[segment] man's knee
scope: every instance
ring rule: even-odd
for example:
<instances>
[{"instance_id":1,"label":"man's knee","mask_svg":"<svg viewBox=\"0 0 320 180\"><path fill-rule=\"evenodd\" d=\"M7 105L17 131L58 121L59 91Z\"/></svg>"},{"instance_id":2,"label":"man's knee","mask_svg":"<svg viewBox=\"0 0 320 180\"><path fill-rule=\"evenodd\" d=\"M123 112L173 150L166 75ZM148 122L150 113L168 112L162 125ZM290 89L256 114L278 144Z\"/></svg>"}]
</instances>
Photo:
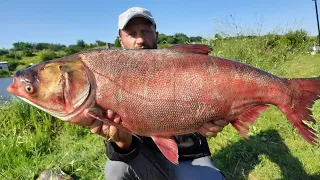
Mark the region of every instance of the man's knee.
<instances>
[{"instance_id":1,"label":"man's knee","mask_svg":"<svg viewBox=\"0 0 320 180\"><path fill-rule=\"evenodd\" d=\"M113 161L109 160L106 162L105 169L105 175L106 179L114 180L127 179L125 178L130 179L136 176L134 172L130 166L130 165L124 162L120 161Z\"/></svg>"}]
</instances>

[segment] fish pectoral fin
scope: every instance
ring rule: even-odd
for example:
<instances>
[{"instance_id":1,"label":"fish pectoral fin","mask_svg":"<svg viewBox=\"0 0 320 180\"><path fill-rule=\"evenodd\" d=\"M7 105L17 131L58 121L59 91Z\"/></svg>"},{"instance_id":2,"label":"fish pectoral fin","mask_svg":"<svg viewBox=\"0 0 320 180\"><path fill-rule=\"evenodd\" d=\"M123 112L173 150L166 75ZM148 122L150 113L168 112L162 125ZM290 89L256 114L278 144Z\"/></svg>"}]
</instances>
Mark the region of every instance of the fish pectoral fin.
<instances>
[{"instance_id":1,"label":"fish pectoral fin","mask_svg":"<svg viewBox=\"0 0 320 180\"><path fill-rule=\"evenodd\" d=\"M109 119L104 117L101 112L100 114L99 112L101 111L98 111L94 108L90 109L87 109L85 112L85 116L98 120L107 124L110 126L114 126L118 128L120 130L124 131L133 135L136 137L142 142L142 139L133 131L125 127L121 124L116 123L113 121Z\"/></svg>"},{"instance_id":2,"label":"fish pectoral fin","mask_svg":"<svg viewBox=\"0 0 320 180\"><path fill-rule=\"evenodd\" d=\"M247 134L249 130L249 127L245 124L243 123L245 122L251 125L252 125L262 112L266 111L269 107L268 105L259 105L252 107L243 111L236 119L235 121L231 122L232 125L243 137L248 138L248 136Z\"/></svg>"},{"instance_id":3,"label":"fish pectoral fin","mask_svg":"<svg viewBox=\"0 0 320 180\"><path fill-rule=\"evenodd\" d=\"M151 137L164 156L171 162L175 164L178 164L178 149L177 145L175 141L172 137L168 138L160 137L151 136Z\"/></svg>"}]
</instances>

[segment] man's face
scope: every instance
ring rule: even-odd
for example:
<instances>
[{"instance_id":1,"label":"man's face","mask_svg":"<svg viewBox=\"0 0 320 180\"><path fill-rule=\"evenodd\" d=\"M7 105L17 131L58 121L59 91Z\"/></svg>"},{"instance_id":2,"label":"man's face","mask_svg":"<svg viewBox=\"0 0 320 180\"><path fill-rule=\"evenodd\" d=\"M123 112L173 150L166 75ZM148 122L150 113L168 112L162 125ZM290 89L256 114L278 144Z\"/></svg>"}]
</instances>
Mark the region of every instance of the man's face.
<instances>
[{"instance_id":1,"label":"man's face","mask_svg":"<svg viewBox=\"0 0 320 180\"><path fill-rule=\"evenodd\" d=\"M144 18L138 17L130 20L123 30L120 30L120 36L119 40L122 47L122 48L131 49L156 49L157 47L157 42L158 34L155 29L155 28L150 21Z\"/></svg>"}]
</instances>

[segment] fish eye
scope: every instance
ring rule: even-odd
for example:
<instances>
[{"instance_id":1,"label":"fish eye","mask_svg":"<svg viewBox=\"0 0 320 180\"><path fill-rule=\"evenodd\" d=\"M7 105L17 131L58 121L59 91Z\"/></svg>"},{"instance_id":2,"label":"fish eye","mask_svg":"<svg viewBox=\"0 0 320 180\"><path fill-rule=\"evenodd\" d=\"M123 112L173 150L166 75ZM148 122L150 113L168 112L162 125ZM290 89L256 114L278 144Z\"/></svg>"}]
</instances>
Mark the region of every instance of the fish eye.
<instances>
[{"instance_id":1,"label":"fish eye","mask_svg":"<svg viewBox=\"0 0 320 180\"><path fill-rule=\"evenodd\" d=\"M30 85L27 85L25 88L25 90L29 93L33 93L34 92L34 88Z\"/></svg>"}]
</instances>

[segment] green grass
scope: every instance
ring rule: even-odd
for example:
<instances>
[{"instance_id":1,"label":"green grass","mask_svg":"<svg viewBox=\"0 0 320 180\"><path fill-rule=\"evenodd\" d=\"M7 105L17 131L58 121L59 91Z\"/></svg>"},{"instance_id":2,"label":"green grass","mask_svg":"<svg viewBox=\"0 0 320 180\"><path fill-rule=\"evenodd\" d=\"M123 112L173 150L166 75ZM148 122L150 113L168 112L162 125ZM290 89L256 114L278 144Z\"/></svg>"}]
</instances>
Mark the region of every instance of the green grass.
<instances>
[{"instance_id":1,"label":"green grass","mask_svg":"<svg viewBox=\"0 0 320 180\"><path fill-rule=\"evenodd\" d=\"M223 132L219 134L216 138L208 138L212 154L212 158L217 167L223 171L228 179L250 179L255 180L268 179L320 179L320 145L312 146L303 140L284 115L278 108L272 106L268 110L261 115L250 129L250 139L246 139L239 135L235 129L231 126L226 127ZM315 77L320 75L320 56L302 55L297 54L293 59L280 63L275 72L282 77L294 78L295 77ZM318 100L313 107L313 114L318 124L312 124L310 125L320 133L320 100Z\"/></svg>"},{"instance_id":2,"label":"green grass","mask_svg":"<svg viewBox=\"0 0 320 180\"><path fill-rule=\"evenodd\" d=\"M14 101L5 105L0 108L0 179L35 179L41 170L51 168L60 168L77 179L104 179L103 171L104 165L107 160L103 143L99 137L92 134L88 127L79 127L55 118L40 110L20 101ZM216 166L223 171L228 179L248 179L252 180L269 179L320 179L320 145L312 146L304 141L279 109L273 106L261 115L250 129L249 135L250 139L243 138L230 124L215 138L208 138L213 160ZM216 42L213 55L234 59L256 66L280 76L289 78L300 77L314 77L320 75L320 55L312 56L302 52L292 53L285 47L281 46L270 49L264 45L264 39L235 39ZM317 101L313 109L314 116L318 124L310 125L320 132L320 101ZM24 59L25 64L41 61L39 59L31 59L39 56Z\"/></svg>"},{"instance_id":3,"label":"green grass","mask_svg":"<svg viewBox=\"0 0 320 180\"><path fill-rule=\"evenodd\" d=\"M23 57L23 59L19 60L19 64L20 63L17 67L16 70L20 70L26 68L31 65L36 64L41 62L41 58L40 54L42 53L36 53L35 56L31 57Z\"/></svg>"},{"instance_id":4,"label":"green grass","mask_svg":"<svg viewBox=\"0 0 320 180\"><path fill-rule=\"evenodd\" d=\"M1 110L0 117L1 121L0 128L0 154L1 158L0 169L0 179L32 179L38 175L41 170L52 168L61 168L69 174L82 179L103 179L103 166L107 159L103 143L99 137L92 134L88 128L80 127L64 122L49 115L23 102L15 100L11 103L3 105Z\"/></svg>"}]
</instances>

